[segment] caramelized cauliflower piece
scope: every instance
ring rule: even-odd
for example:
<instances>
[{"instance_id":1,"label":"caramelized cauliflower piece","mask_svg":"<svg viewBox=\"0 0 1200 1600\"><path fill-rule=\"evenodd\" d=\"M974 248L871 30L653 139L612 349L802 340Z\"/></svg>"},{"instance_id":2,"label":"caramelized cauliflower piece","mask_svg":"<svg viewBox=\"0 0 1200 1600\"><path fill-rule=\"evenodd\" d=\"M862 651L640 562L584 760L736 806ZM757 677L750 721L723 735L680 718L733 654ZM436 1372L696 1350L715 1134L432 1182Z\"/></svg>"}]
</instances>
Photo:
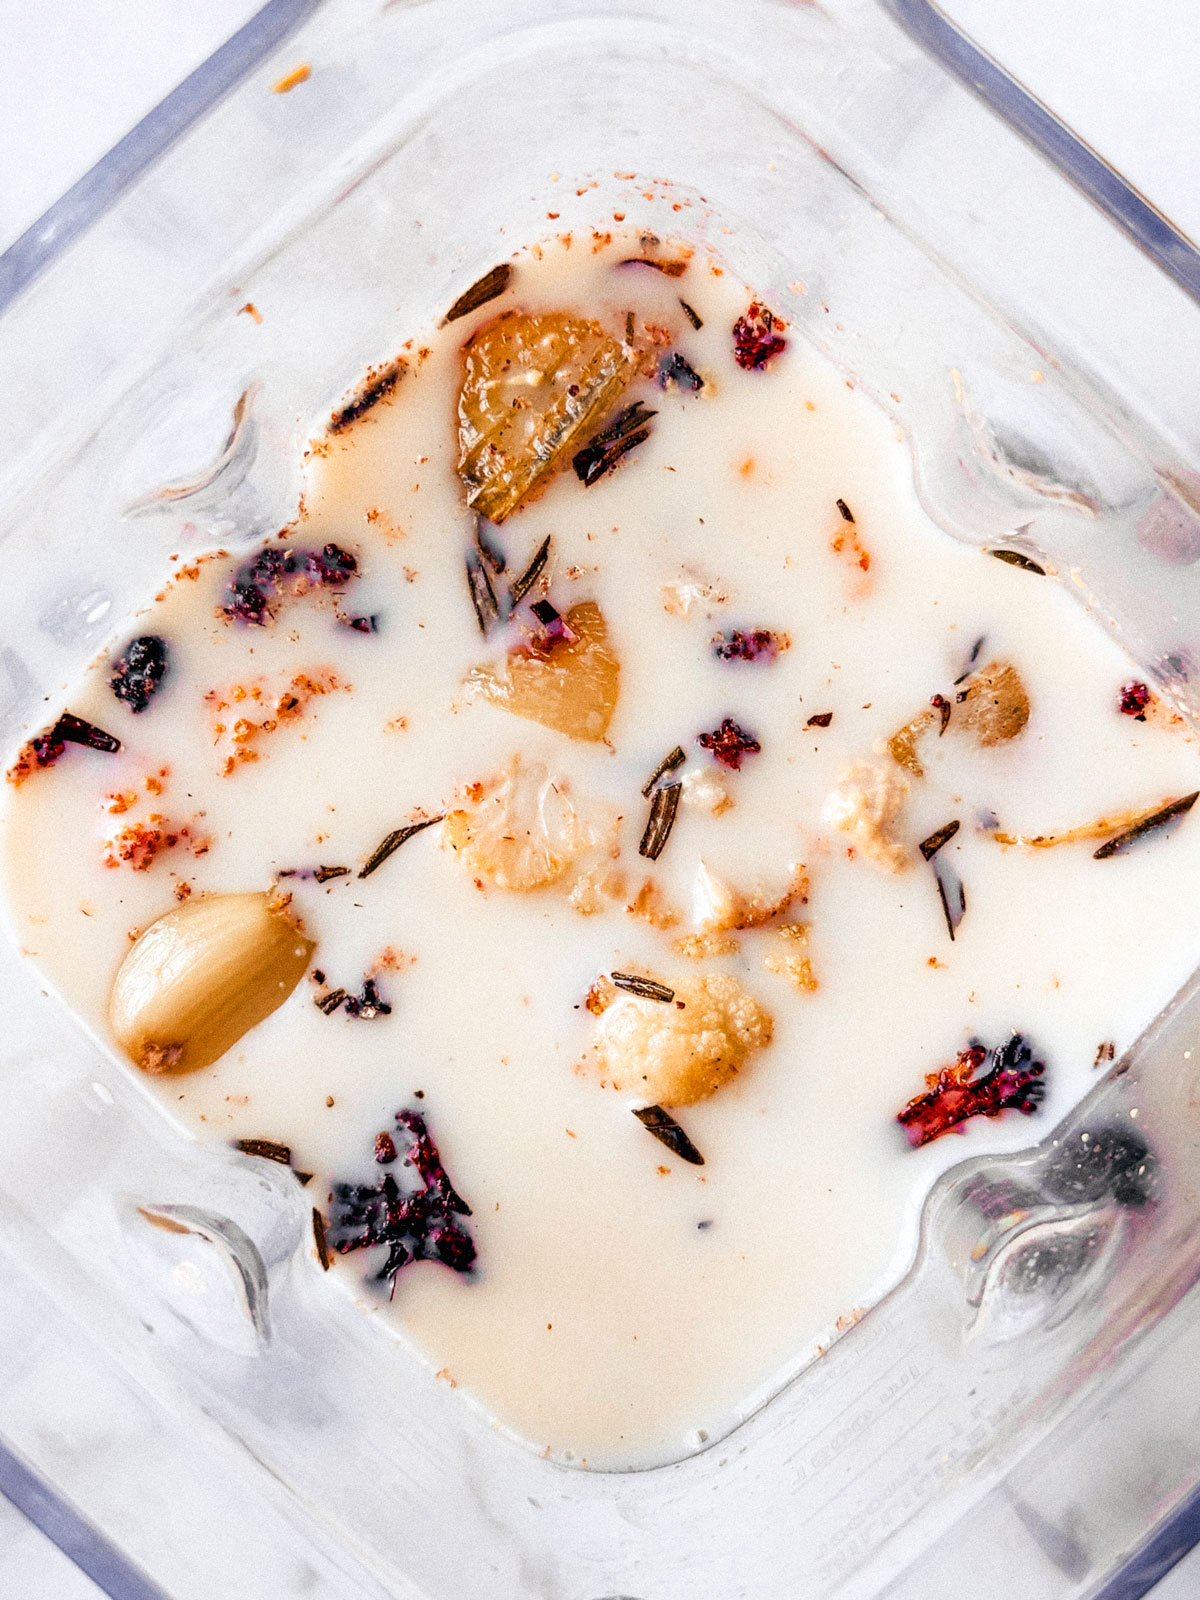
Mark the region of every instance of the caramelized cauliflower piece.
<instances>
[{"instance_id":1,"label":"caramelized cauliflower piece","mask_svg":"<svg viewBox=\"0 0 1200 1600\"><path fill-rule=\"evenodd\" d=\"M675 999L667 1003L624 994L603 1012L595 1048L606 1080L617 1089L635 1093L649 1104L682 1105L705 1099L736 1076L752 1053L771 1043L773 1020L731 975L711 974L684 978L673 985Z\"/></svg>"},{"instance_id":2,"label":"caramelized cauliflower piece","mask_svg":"<svg viewBox=\"0 0 1200 1600\"><path fill-rule=\"evenodd\" d=\"M467 686L475 694L519 716L585 741L599 741L605 737L618 699L619 663L609 644L607 626L598 606L590 600L570 609L565 618L569 634L532 649L523 645L510 652L502 674L489 667L476 668L468 675Z\"/></svg>"},{"instance_id":3,"label":"caramelized cauliflower piece","mask_svg":"<svg viewBox=\"0 0 1200 1600\"><path fill-rule=\"evenodd\" d=\"M901 767L918 777L924 776L924 769L920 761L917 748L919 740L934 724L937 719L933 710L925 709L888 739L887 748L892 757Z\"/></svg>"},{"instance_id":4,"label":"caramelized cauliflower piece","mask_svg":"<svg viewBox=\"0 0 1200 1600\"><path fill-rule=\"evenodd\" d=\"M790 884L780 893L768 891L760 885L748 896L719 878L701 861L698 867L693 890L693 923L700 933L719 933L728 930L744 930L763 926L788 908L795 899L807 900L808 880L802 867L792 866Z\"/></svg>"},{"instance_id":5,"label":"caramelized cauliflower piece","mask_svg":"<svg viewBox=\"0 0 1200 1600\"><path fill-rule=\"evenodd\" d=\"M1030 714L1030 703L1022 680L1014 665L1006 662L993 662L966 677L960 688L951 726L974 735L979 744L986 747L1009 741L1024 729Z\"/></svg>"},{"instance_id":6,"label":"caramelized cauliflower piece","mask_svg":"<svg viewBox=\"0 0 1200 1600\"><path fill-rule=\"evenodd\" d=\"M591 868L579 875L572 886L568 897L571 907L582 915L589 916L597 913L624 893L624 881L621 875L615 871Z\"/></svg>"},{"instance_id":7,"label":"caramelized cauliflower piece","mask_svg":"<svg viewBox=\"0 0 1200 1600\"><path fill-rule=\"evenodd\" d=\"M735 803L722 776L716 768L694 768L685 774L681 781L681 804L710 811L712 815L719 816L732 807Z\"/></svg>"},{"instance_id":8,"label":"caramelized cauliflower piece","mask_svg":"<svg viewBox=\"0 0 1200 1600\"><path fill-rule=\"evenodd\" d=\"M676 952L690 959L700 960L738 952L740 948L739 942L728 934L713 932L688 935L675 940L673 946Z\"/></svg>"},{"instance_id":9,"label":"caramelized cauliflower piece","mask_svg":"<svg viewBox=\"0 0 1200 1600\"><path fill-rule=\"evenodd\" d=\"M809 952L809 928L807 924L783 923L774 930L778 943L775 949L768 951L764 958L764 966L770 971L787 977L798 991L813 992L819 987L813 972Z\"/></svg>"},{"instance_id":10,"label":"caramelized cauliflower piece","mask_svg":"<svg viewBox=\"0 0 1200 1600\"><path fill-rule=\"evenodd\" d=\"M547 478L585 432L616 402L638 366L635 352L596 323L562 313L525 314L509 311L478 330L466 346L464 378L458 402L459 475L466 487L468 505L494 523L500 523Z\"/></svg>"},{"instance_id":11,"label":"caramelized cauliflower piece","mask_svg":"<svg viewBox=\"0 0 1200 1600\"><path fill-rule=\"evenodd\" d=\"M908 791L907 781L889 765L859 760L843 770L838 786L826 799L822 812L823 821L850 835L856 848L877 866L889 872L900 872L908 863L908 851L893 835Z\"/></svg>"},{"instance_id":12,"label":"caramelized cauliflower piece","mask_svg":"<svg viewBox=\"0 0 1200 1600\"><path fill-rule=\"evenodd\" d=\"M633 898L625 907L627 913L661 930L675 926L679 920L678 915L665 899L659 886L655 880L648 877L640 885Z\"/></svg>"},{"instance_id":13,"label":"caramelized cauliflower piece","mask_svg":"<svg viewBox=\"0 0 1200 1600\"><path fill-rule=\"evenodd\" d=\"M598 843L594 830L580 817L562 782L556 782L539 763L523 767L516 755L506 770L486 785L472 785L469 806L448 812L442 830L442 846L451 850L472 875L504 890L527 891L541 888L561 878L574 862Z\"/></svg>"}]
</instances>

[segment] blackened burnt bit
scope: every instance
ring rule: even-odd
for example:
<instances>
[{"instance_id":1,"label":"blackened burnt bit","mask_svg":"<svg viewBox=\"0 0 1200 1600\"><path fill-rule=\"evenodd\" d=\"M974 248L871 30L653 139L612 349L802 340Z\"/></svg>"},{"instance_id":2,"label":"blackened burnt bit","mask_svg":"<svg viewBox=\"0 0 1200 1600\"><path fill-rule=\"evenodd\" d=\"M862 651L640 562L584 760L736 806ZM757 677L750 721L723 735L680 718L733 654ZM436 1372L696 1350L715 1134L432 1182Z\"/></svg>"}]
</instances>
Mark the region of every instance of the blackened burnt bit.
<instances>
[{"instance_id":1,"label":"blackened burnt bit","mask_svg":"<svg viewBox=\"0 0 1200 1600\"><path fill-rule=\"evenodd\" d=\"M398 357L394 362L369 374L366 383L348 403L332 415L328 431L334 435L344 432L375 406L392 395L406 369L406 363Z\"/></svg>"}]
</instances>

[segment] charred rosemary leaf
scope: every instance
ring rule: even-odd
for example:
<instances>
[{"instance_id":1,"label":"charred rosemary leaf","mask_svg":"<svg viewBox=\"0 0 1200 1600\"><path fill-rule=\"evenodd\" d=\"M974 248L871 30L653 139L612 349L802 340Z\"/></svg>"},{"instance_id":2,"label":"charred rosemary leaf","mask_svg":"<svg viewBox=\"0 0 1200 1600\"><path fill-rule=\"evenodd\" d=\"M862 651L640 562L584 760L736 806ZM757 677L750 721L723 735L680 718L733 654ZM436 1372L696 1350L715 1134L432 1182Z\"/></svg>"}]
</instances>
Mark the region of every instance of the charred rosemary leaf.
<instances>
[{"instance_id":1,"label":"charred rosemary leaf","mask_svg":"<svg viewBox=\"0 0 1200 1600\"><path fill-rule=\"evenodd\" d=\"M621 267L646 267L657 271L668 277L675 278L682 276L687 269L688 264L687 260L658 260L646 258L626 258L617 264Z\"/></svg>"},{"instance_id":2,"label":"charred rosemary leaf","mask_svg":"<svg viewBox=\"0 0 1200 1600\"><path fill-rule=\"evenodd\" d=\"M651 809L645 830L639 845L639 855L652 860L657 860L667 842L675 822L682 787L681 783L669 783L655 790L651 802Z\"/></svg>"},{"instance_id":3,"label":"charred rosemary leaf","mask_svg":"<svg viewBox=\"0 0 1200 1600\"><path fill-rule=\"evenodd\" d=\"M511 605L515 609L529 592L547 565L552 539L548 534L525 570L510 586Z\"/></svg>"},{"instance_id":4,"label":"charred rosemary leaf","mask_svg":"<svg viewBox=\"0 0 1200 1600\"><path fill-rule=\"evenodd\" d=\"M1188 795L1168 803L1157 812L1139 822L1132 827L1110 839L1094 852L1094 859L1100 860L1112 857L1135 843L1148 834L1189 811L1200 796L1200 791L1195 791Z\"/></svg>"},{"instance_id":5,"label":"charred rosemary leaf","mask_svg":"<svg viewBox=\"0 0 1200 1600\"><path fill-rule=\"evenodd\" d=\"M675 999L675 991L663 984L631 974L613 972L609 975L614 985L640 998L669 1003Z\"/></svg>"},{"instance_id":6,"label":"charred rosemary leaf","mask_svg":"<svg viewBox=\"0 0 1200 1600\"><path fill-rule=\"evenodd\" d=\"M705 1164L703 1157L684 1130L661 1105L634 1109L634 1115L650 1133L680 1159L690 1164L700 1166Z\"/></svg>"},{"instance_id":7,"label":"charred rosemary leaf","mask_svg":"<svg viewBox=\"0 0 1200 1600\"><path fill-rule=\"evenodd\" d=\"M277 1142L259 1138L244 1138L235 1141L235 1148L245 1154L273 1161L287 1166L291 1166L292 1154L290 1147Z\"/></svg>"},{"instance_id":8,"label":"charred rosemary leaf","mask_svg":"<svg viewBox=\"0 0 1200 1600\"><path fill-rule=\"evenodd\" d=\"M325 1221L323 1215L317 1208L313 1208L312 1215L313 1236L318 1258L323 1271L329 1271L332 1265L333 1258L328 1244Z\"/></svg>"},{"instance_id":9,"label":"charred rosemary leaf","mask_svg":"<svg viewBox=\"0 0 1200 1600\"><path fill-rule=\"evenodd\" d=\"M649 421L657 413L649 410L639 401L623 410L611 425L594 436L573 458L574 471L585 486L589 486L614 467L624 455L650 436Z\"/></svg>"},{"instance_id":10,"label":"charred rosemary leaf","mask_svg":"<svg viewBox=\"0 0 1200 1600\"><path fill-rule=\"evenodd\" d=\"M965 888L960 877L949 866L934 866L934 873L950 939L955 942L957 928L963 919L966 909Z\"/></svg>"},{"instance_id":11,"label":"charred rosemary leaf","mask_svg":"<svg viewBox=\"0 0 1200 1600\"><path fill-rule=\"evenodd\" d=\"M703 322L691 305L680 298L679 303L692 326L698 331L703 327Z\"/></svg>"},{"instance_id":12,"label":"charred rosemary leaf","mask_svg":"<svg viewBox=\"0 0 1200 1600\"><path fill-rule=\"evenodd\" d=\"M444 322L449 324L467 315L501 295L507 287L512 273L511 263L503 263L493 268L463 293L454 303L446 314Z\"/></svg>"},{"instance_id":13,"label":"charred rosemary leaf","mask_svg":"<svg viewBox=\"0 0 1200 1600\"><path fill-rule=\"evenodd\" d=\"M314 880L318 883L323 883L349 874L350 868L342 866L319 866L314 873Z\"/></svg>"},{"instance_id":14,"label":"charred rosemary leaf","mask_svg":"<svg viewBox=\"0 0 1200 1600\"><path fill-rule=\"evenodd\" d=\"M331 1015L337 1011L347 997L347 991L343 988L336 988L325 995L314 997L314 1003L324 1014Z\"/></svg>"},{"instance_id":15,"label":"charred rosemary leaf","mask_svg":"<svg viewBox=\"0 0 1200 1600\"><path fill-rule=\"evenodd\" d=\"M986 553L1006 563L1038 575L1045 575L1045 569L1040 565L1017 551L1005 549L989 549Z\"/></svg>"},{"instance_id":16,"label":"charred rosemary leaf","mask_svg":"<svg viewBox=\"0 0 1200 1600\"><path fill-rule=\"evenodd\" d=\"M642 788L641 792L644 798L649 798L659 780L666 774L675 770L686 761L685 751L678 744L669 754L665 756L652 773Z\"/></svg>"},{"instance_id":17,"label":"charred rosemary leaf","mask_svg":"<svg viewBox=\"0 0 1200 1600\"><path fill-rule=\"evenodd\" d=\"M345 431L375 406L392 395L406 370L406 364L401 357L384 367L369 373L366 382L352 399L332 415L329 428L330 433L337 434Z\"/></svg>"},{"instance_id":18,"label":"charred rosemary leaf","mask_svg":"<svg viewBox=\"0 0 1200 1600\"><path fill-rule=\"evenodd\" d=\"M507 565L507 559L503 550L495 540L485 531L483 519L477 517L475 529L475 544L480 556L495 575L503 575Z\"/></svg>"},{"instance_id":19,"label":"charred rosemary leaf","mask_svg":"<svg viewBox=\"0 0 1200 1600\"><path fill-rule=\"evenodd\" d=\"M52 741L62 741L79 744L91 749L107 753L114 753L120 750L121 745L118 739L95 725L65 710L59 717L52 730L50 737Z\"/></svg>"},{"instance_id":20,"label":"charred rosemary leaf","mask_svg":"<svg viewBox=\"0 0 1200 1600\"><path fill-rule=\"evenodd\" d=\"M838 497L836 501L836 505L839 512L844 520L849 523L854 523L855 519L848 505L843 498Z\"/></svg>"},{"instance_id":21,"label":"charred rosemary leaf","mask_svg":"<svg viewBox=\"0 0 1200 1600\"><path fill-rule=\"evenodd\" d=\"M466 557L466 570L470 594L481 632L486 637L498 620L499 610L493 587L485 565L477 553L473 552Z\"/></svg>"},{"instance_id":22,"label":"charred rosemary leaf","mask_svg":"<svg viewBox=\"0 0 1200 1600\"><path fill-rule=\"evenodd\" d=\"M953 838L959 830L961 823L957 820L952 820L936 830L919 844L918 848L926 861L932 860L939 850Z\"/></svg>"},{"instance_id":23,"label":"charred rosemary leaf","mask_svg":"<svg viewBox=\"0 0 1200 1600\"><path fill-rule=\"evenodd\" d=\"M403 844L410 838L431 826L444 820L444 813L406 825L388 834L372 854L358 874L359 880L369 876L375 871Z\"/></svg>"}]
</instances>

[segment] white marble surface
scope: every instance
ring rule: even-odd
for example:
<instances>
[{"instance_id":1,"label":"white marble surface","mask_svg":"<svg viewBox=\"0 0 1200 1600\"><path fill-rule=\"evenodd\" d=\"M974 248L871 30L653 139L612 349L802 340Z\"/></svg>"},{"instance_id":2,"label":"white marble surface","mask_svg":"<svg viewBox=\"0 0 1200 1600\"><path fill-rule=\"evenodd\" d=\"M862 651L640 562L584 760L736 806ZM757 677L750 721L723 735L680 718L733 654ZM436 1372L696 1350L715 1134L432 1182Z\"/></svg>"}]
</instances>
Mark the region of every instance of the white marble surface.
<instances>
[{"instance_id":1,"label":"white marble surface","mask_svg":"<svg viewBox=\"0 0 1200 1600\"><path fill-rule=\"evenodd\" d=\"M259 0L209 0L192 7L175 0L54 0L54 5L0 0L0 251L18 235L151 107L253 13ZM1118 0L1090 0L1084 49L1077 0L947 0L946 8L1065 116L1073 117L1094 145L1143 183L1150 197L1188 226L1200 220L1200 185L1193 155L1200 132L1200 105L1191 90L1200 69L1200 30L1195 29L1193 0L1155 0L1134 9ZM0 1595L5 1600L96 1600L102 1593L16 1508L0 1497ZM1200 1594L1200 1548L1157 1585L1152 1600L1195 1600Z\"/></svg>"}]
</instances>

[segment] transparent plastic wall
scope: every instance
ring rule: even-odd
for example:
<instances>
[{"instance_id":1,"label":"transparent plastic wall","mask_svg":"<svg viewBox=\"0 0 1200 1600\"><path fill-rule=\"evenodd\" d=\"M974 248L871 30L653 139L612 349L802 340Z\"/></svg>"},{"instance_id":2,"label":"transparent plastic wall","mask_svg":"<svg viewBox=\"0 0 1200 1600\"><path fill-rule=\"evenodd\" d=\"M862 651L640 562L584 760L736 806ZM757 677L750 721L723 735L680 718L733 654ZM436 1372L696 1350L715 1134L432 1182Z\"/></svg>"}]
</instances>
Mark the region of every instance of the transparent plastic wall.
<instances>
[{"instance_id":1,"label":"transparent plastic wall","mask_svg":"<svg viewBox=\"0 0 1200 1600\"><path fill-rule=\"evenodd\" d=\"M774 5L504 4L330 5L173 148L0 317L0 525L9 617L0 656L0 731L10 741L158 582L170 553L252 541L293 517L309 427L360 376L519 242L612 219L706 240L891 413L909 437L926 505L958 537L1022 549L1088 603L1190 714L1199 708L1198 497L1200 315L1187 297L873 10ZM913 1272L872 1314L730 1436L678 1465L627 1476L565 1470L516 1446L321 1283L308 1242L308 1207L284 1173L188 1144L80 1034L6 949L0 1077L0 1347L9 1375L0 1420L6 1443L171 1600L427 1595L436 1600L714 1600L959 1594L965 1568L980 1599L1089 1597L1200 1480L1197 1275L1200 1013L1187 995L1036 1150L956 1167L930 1197ZM148 506L147 495L214 462L221 469L188 498ZM302 59L314 67L304 95L270 96L271 77ZM1135 1176L1102 1153L1129 1147L1130 1129L1148 1148Z\"/></svg>"}]
</instances>

